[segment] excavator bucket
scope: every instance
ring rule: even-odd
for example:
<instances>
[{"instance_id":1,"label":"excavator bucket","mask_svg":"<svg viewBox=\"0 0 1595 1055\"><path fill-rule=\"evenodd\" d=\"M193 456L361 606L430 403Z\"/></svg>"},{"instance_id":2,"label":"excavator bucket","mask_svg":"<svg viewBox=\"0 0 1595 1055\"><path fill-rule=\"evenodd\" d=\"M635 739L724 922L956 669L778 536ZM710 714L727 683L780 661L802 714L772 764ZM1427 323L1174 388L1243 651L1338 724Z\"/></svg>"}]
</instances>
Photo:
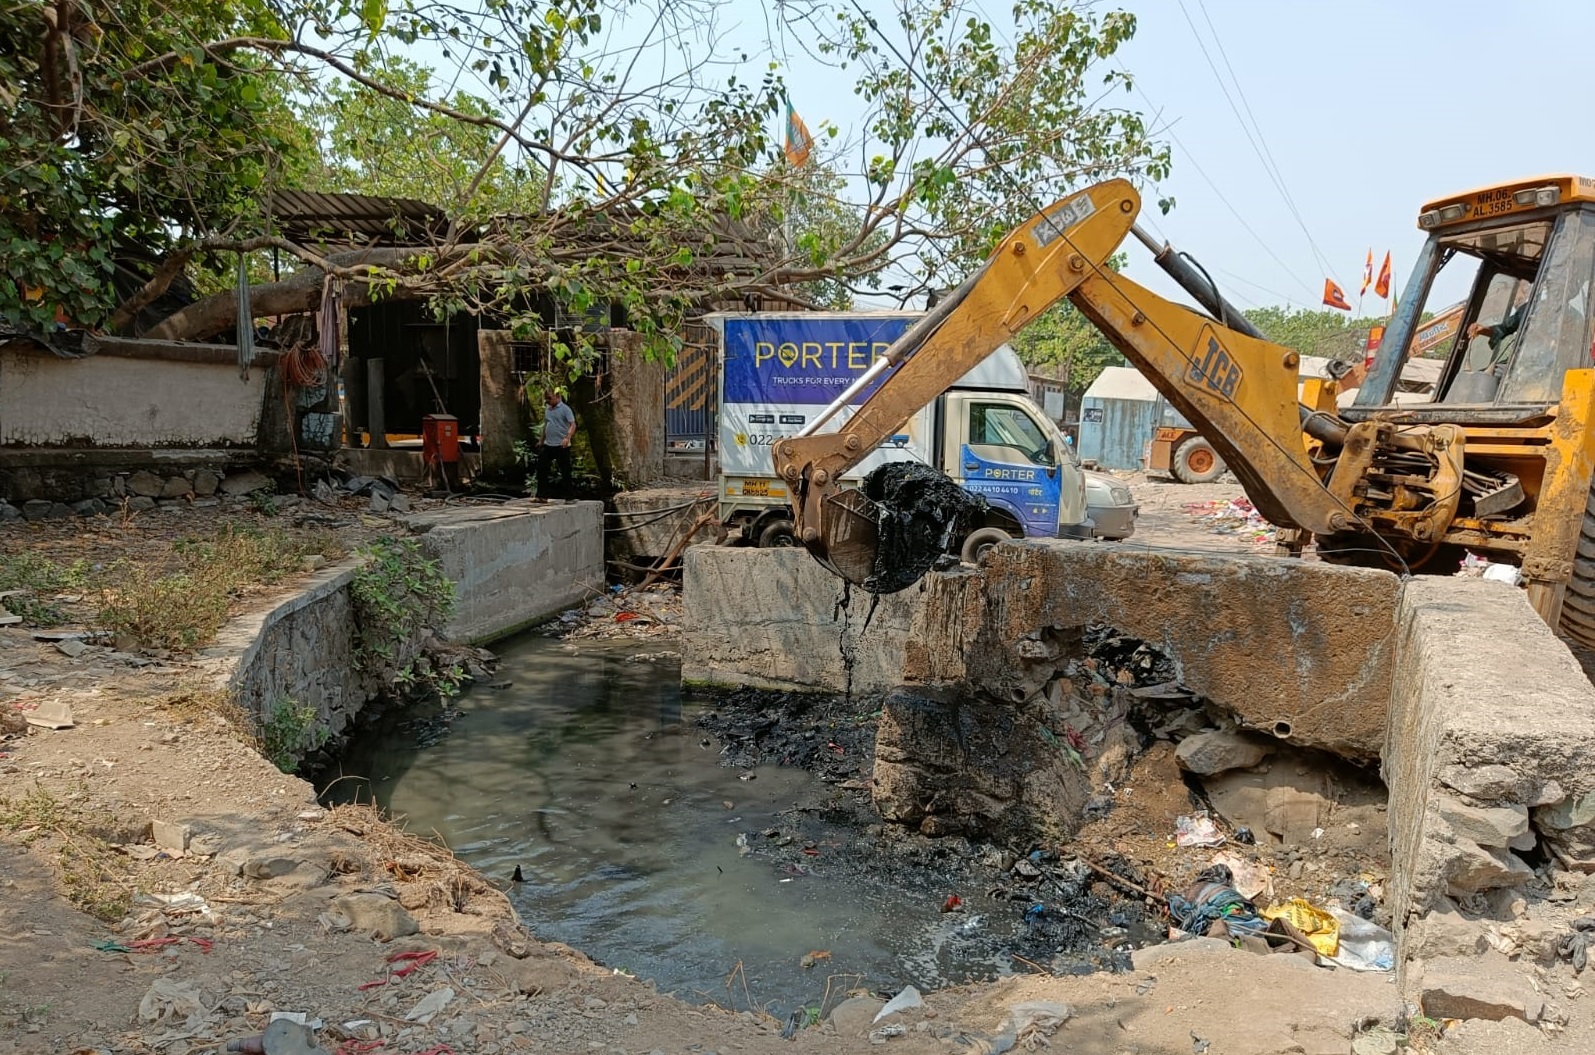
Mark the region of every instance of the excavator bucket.
<instances>
[{"instance_id":1,"label":"excavator bucket","mask_svg":"<svg viewBox=\"0 0 1595 1055\"><path fill-rule=\"evenodd\" d=\"M847 489L825 497L819 505L819 537L805 544L811 554L836 575L872 594L894 593L909 587L935 566L985 513L986 502L958 486L944 474L918 462L891 462L869 473L860 489Z\"/></svg>"},{"instance_id":2,"label":"excavator bucket","mask_svg":"<svg viewBox=\"0 0 1595 1055\"><path fill-rule=\"evenodd\" d=\"M878 505L855 487L825 497L820 508L820 537L806 546L809 552L834 574L853 584L865 589L875 573L880 539L878 520L881 512Z\"/></svg>"}]
</instances>

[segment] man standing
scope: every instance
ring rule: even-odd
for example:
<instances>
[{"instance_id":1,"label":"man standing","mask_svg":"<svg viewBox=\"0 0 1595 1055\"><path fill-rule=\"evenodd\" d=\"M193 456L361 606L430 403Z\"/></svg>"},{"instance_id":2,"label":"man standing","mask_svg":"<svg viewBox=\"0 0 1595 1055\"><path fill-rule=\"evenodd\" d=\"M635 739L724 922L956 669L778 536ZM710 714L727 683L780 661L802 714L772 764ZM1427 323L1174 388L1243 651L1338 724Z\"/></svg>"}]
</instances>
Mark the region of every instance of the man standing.
<instances>
[{"instance_id":1,"label":"man standing","mask_svg":"<svg viewBox=\"0 0 1595 1055\"><path fill-rule=\"evenodd\" d=\"M540 448L537 463L537 496L540 501L550 499L550 472L556 465L560 472L562 488L569 489L571 481L570 443L575 431L575 416L569 405L564 402L560 390L550 388L545 394L546 407Z\"/></svg>"}]
</instances>

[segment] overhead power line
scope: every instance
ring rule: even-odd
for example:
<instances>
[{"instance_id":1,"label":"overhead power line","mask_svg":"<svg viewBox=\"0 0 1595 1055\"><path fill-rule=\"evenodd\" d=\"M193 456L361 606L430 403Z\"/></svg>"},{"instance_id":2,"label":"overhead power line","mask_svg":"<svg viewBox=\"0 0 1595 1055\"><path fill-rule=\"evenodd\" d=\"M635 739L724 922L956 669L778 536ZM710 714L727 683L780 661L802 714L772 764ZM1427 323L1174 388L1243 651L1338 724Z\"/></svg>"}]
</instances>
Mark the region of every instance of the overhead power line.
<instances>
[{"instance_id":1,"label":"overhead power line","mask_svg":"<svg viewBox=\"0 0 1595 1055\"><path fill-rule=\"evenodd\" d=\"M1209 51L1183 0L1179 0L1179 7L1193 35L1230 108L1270 181L1281 197L1306 239L1318 263L1329 276L1335 270L1312 236L1267 146L1266 138L1253 116L1250 124L1242 113ZM1224 50L1221 37L1214 29L1214 39L1233 80L1236 94L1240 96L1248 117L1253 113ZM1211 30L1212 24L1202 0L1197 1Z\"/></svg>"}]
</instances>

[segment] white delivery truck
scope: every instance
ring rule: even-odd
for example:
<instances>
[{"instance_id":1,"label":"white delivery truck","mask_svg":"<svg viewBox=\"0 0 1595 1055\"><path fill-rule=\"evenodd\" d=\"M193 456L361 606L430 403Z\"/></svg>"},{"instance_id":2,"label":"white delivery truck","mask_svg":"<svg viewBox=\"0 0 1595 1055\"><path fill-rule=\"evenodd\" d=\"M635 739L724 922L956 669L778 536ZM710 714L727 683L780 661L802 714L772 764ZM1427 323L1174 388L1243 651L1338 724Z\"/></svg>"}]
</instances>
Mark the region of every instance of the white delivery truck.
<instances>
[{"instance_id":1,"label":"white delivery truck","mask_svg":"<svg viewBox=\"0 0 1595 1055\"><path fill-rule=\"evenodd\" d=\"M722 520L761 547L795 545L787 484L774 473L771 444L797 434L812 417L832 402L920 316L916 313L807 313L714 314L704 318L719 337L719 509ZM850 485L888 461L915 460L935 467L990 504L987 522L961 541L960 555L971 561L1004 537L1093 537L1093 526L1086 514L1086 480L1073 451L1057 427L1030 398L1025 370L1013 350L1005 345L912 417L901 432L860 463ZM858 395L861 404L874 388ZM853 411L843 410L838 425Z\"/></svg>"}]
</instances>

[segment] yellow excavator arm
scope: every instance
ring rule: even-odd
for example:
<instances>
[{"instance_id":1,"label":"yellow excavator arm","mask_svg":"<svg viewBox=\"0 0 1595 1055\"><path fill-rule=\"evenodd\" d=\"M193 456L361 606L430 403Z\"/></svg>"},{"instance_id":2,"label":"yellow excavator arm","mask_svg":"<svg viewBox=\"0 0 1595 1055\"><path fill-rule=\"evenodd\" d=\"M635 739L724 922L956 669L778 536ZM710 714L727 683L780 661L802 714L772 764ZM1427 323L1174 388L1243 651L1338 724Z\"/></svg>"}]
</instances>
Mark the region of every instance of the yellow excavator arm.
<instances>
[{"instance_id":1,"label":"yellow excavator arm","mask_svg":"<svg viewBox=\"0 0 1595 1055\"><path fill-rule=\"evenodd\" d=\"M1350 506L1327 489L1301 438L1304 414L1297 401L1299 356L1294 351L1233 329L1161 297L1116 273L1106 263L1135 227L1141 198L1129 181L1107 181L1056 202L1008 235L979 271L896 342L871 373L842 395L800 435L774 445L775 470L792 488L797 536L812 553L851 581L860 582L877 544L856 493L838 494L838 482L915 413L1064 296L1069 298L1221 452L1260 511L1274 523L1322 533L1345 529L1355 518ZM855 394L884 374L880 387L834 432L815 431L847 406Z\"/></svg>"}]
</instances>

